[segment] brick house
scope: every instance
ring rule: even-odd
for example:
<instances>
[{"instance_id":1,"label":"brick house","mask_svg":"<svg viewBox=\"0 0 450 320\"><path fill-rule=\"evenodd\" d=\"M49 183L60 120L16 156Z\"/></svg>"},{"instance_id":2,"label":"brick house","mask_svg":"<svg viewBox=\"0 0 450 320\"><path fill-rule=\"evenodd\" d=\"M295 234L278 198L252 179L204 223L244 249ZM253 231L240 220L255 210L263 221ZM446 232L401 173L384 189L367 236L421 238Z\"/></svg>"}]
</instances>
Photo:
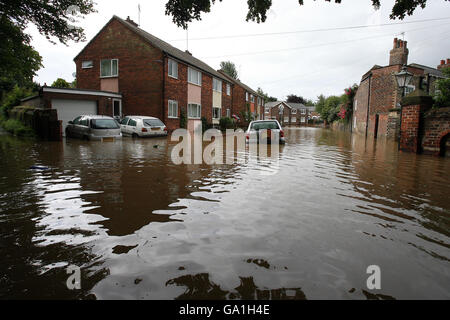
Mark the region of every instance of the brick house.
<instances>
[{"instance_id":1,"label":"brick house","mask_svg":"<svg viewBox=\"0 0 450 320\"><path fill-rule=\"evenodd\" d=\"M127 115L142 115L158 117L166 124L169 130L180 128L180 118L182 110L187 117L189 129L200 122L201 117L205 117L209 123L218 124L220 118L230 113L233 106L233 82L188 52L176 48L139 28L137 24L130 19L124 20L115 15L85 47L74 59L77 72L77 88L82 89L97 90L120 93L122 97L121 105L114 109L113 116L120 117Z\"/></svg>"},{"instance_id":2,"label":"brick house","mask_svg":"<svg viewBox=\"0 0 450 320\"><path fill-rule=\"evenodd\" d=\"M269 102L265 104L265 119L275 119L279 121L281 125L296 126L304 126L308 125L309 120L313 119L313 113L315 113L315 106L306 106L302 104L298 103L291 103L278 101L276 102Z\"/></svg>"},{"instance_id":3,"label":"brick house","mask_svg":"<svg viewBox=\"0 0 450 320\"><path fill-rule=\"evenodd\" d=\"M363 76L357 92L354 99L354 106L352 124L353 132L372 136L376 138L381 137L392 139L397 139L399 134L400 126L400 112L399 103L402 98L402 93L396 82L395 74L401 71L403 65L407 65L407 70L414 75L410 84L405 90L406 95L412 92L419 86L422 77L425 90L428 94L433 95L435 91L435 81L444 76L439 69L445 64L445 60L438 69L414 63L408 65L408 59L409 51L407 47L407 42L395 38L393 48L390 53L388 66L384 66L375 65Z\"/></svg>"},{"instance_id":4,"label":"brick house","mask_svg":"<svg viewBox=\"0 0 450 320\"><path fill-rule=\"evenodd\" d=\"M232 83L232 107L231 111L232 115L236 115L240 117L243 112L247 111L247 105L249 110L252 114L254 118L258 120L262 120L264 116L263 111L264 101L264 97L243 83L238 79L234 79L221 70L217 70Z\"/></svg>"}]
</instances>

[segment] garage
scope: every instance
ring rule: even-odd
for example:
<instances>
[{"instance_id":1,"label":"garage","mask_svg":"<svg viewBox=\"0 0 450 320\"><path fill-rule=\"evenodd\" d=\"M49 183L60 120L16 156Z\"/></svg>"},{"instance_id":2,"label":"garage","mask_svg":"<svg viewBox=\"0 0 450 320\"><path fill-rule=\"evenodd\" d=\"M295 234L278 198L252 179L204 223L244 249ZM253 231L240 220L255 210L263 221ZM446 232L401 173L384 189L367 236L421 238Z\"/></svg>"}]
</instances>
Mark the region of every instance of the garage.
<instances>
[{"instance_id":1,"label":"garage","mask_svg":"<svg viewBox=\"0 0 450 320\"><path fill-rule=\"evenodd\" d=\"M74 119L80 115L96 115L98 110L97 105L97 101L83 100L54 99L51 101L52 108L57 110L58 120L62 121L62 132L64 136L66 125L67 127L68 122Z\"/></svg>"}]
</instances>

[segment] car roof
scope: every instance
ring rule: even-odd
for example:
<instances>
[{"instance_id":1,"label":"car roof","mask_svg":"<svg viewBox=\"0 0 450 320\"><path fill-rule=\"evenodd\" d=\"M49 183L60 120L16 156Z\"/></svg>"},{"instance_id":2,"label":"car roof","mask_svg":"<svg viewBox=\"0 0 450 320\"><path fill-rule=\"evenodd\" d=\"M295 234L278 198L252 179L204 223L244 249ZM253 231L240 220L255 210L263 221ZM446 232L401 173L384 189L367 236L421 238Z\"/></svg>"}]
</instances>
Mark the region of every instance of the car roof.
<instances>
[{"instance_id":1,"label":"car roof","mask_svg":"<svg viewBox=\"0 0 450 320\"><path fill-rule=\"evenodd\" d=\"M127 118L142 119L154 119L159 120L158 118L147 116L135 116L131 115L129 116L124 116Z\"/></svg>"},{"instance_id":2,"label":"car roof","mask_svg":"<svg viewBox=\"0 0 450 320\"><path fill-rule=\"evenodd\" d=\"M114 120L113 118L109 116L97 115L81 115L81 117L86 117L94 119L110 119Z\"/></svg>"}]
</instances>

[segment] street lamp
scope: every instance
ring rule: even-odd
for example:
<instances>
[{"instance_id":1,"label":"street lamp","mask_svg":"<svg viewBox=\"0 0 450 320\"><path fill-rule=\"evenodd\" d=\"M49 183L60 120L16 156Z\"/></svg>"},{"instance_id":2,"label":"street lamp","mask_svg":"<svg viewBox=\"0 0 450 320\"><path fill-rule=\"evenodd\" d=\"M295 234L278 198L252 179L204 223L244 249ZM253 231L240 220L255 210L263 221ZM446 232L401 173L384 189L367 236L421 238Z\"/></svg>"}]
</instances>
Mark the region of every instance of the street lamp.
<instances>
[{"instance_id":1,"label":"street lamp","mask_svg":"<svg viewBox=\"0 0 450 320\"><path fill-rule=\"evenodd\" d=\"M403 65L402 70L398 73L395 74L396 81L399 88L402 89L402 97L406 96L405 95L405 90L411 81L412 77L413 79L413 74L407 71L407 66L405 65Z\"/></svg>"}]
</instances>

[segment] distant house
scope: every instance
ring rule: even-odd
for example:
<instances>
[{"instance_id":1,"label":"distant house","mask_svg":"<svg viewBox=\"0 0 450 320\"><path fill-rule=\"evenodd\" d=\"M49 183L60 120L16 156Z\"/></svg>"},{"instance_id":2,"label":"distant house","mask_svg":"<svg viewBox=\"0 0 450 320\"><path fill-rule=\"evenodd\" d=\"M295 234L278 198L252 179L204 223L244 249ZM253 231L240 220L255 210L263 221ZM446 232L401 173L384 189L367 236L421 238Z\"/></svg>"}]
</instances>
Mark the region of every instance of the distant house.
<instances>
[{"instance_id":1,"label":"distant house","mask_svg":"<svg viewBox=\"0 0 450 320\"><path fill-rule=\"evenodd\" d=\"M182 111L186 115L189 129L198 124L201 118L205 117L209 123L218 124L220 118L232 114L236 104L233 100L236 83L195 57L187 51L182 51L176 48L139 28L129 17L126 21L115 15L99 32L74 59L77 69L77 85L79 89L99 90L120 93L122 98L120 104L115 105L111 103L98 110L100 114L106 114L117 117L121 117L125 115L144 115L157 117L164 121L170 131L180 127L180 119Z\"/></svg>"},{"instance_id":2,"label":"distant house","mask_svg":"<svg viewBox=\"0 0 450 320\"><path fill-rule=\"evenodd\" d=\"M298 103L290 103L279 101L275 102L269 102L265 104L265 119L275 119L279 121L281 125L296 126L306 126L308 122L316 117L315 108L314 106L306 106L302 104Z\"/></svg>"},{"instance_id":3,"label":"distant house","mask_svg":"<svg viewBox=\"0 0 450 320\"><path fill-rule=\"evenodd\" d=\"M400 126L400 120L399 103L402 97L402 93L396 82L395 74L401 71L403 65L407 66L407 70L414 75L413 79L405 91L406 95L418 88L421 76L424 80L423 89L431 95L435 94L435 80L444 77L440 69L450 65L449 62L441 61L441 65L436 68L426 66L414 63L408 65L408 58L409 52L406 41L395 38L393 48L390 53L389 65L385 67L376 65L363 75L359 88L355 96L354 101L353 119L352 120L353 132L369 135L376 137L384 137L394 139L398 137Z\"/></svg>"}]
</instances>

